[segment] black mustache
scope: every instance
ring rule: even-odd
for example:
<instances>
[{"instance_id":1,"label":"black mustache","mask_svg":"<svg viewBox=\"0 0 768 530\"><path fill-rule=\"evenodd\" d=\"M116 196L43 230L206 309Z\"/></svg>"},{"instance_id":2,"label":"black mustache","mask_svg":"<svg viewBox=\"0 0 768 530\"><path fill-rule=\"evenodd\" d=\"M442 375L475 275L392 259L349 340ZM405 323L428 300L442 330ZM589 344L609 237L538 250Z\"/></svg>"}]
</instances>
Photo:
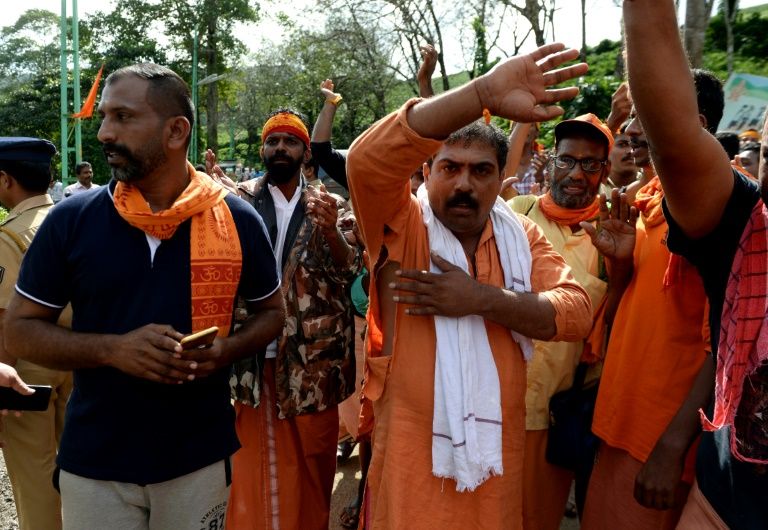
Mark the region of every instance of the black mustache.
<instances>
[{"instance_id":1,"label":"black mustache","mask_svg":"<svg viewBox=\"0 0 768 530\"><path fill-rule=\"evenodd\" d=\"M129 149L123 145L111 143L105 143L101 146L106 157L108 152L112 152L121 155L125 157L131 157L131 153Z\"/></svg>"},{"instance_id":2,"label":"black mustache","mask_svg":"<svg viewBox=\"0 0 768 530\"><path fill-rule=\"evenodd\" d=\"M559 182L559 187L562 188L571 186L583 188L587 189L587 185L582 181L577 181L569 177L567 177Z\"/></svg>"},{"instance_id":3,"label":"black mustache","mask_svg":"<svg viewBox=\"0 0 768 530\"><path fill-rule=\"evenodd\" d=\"M459 193L450 198L446 203L446 207L450 208L460 206L465 206L476 209L479 207L478 202L471 195L463 193Z\"/></svg>"}]
</instances>

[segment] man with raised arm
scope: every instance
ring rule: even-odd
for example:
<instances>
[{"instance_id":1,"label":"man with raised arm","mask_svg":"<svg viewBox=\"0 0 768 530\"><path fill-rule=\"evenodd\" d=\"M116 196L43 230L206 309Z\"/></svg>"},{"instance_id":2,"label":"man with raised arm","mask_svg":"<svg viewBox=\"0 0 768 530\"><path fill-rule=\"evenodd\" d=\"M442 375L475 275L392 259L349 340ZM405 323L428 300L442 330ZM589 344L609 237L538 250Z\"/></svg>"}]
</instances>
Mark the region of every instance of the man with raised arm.
<instances>
[{"instance_id":1,"label":"man with raised arm","mask_svg":"<svg viewBox=\"0 0 768 530\"><path fill-rule=\"evenodd\" d=\"M635 494L643 504L662 509L674 505L678 470L691 442L704 427L696 462L696 480L677 528L692 529L763 529L768 521L768 472L768 436L765 428L768 403L768 348L766 344L766 302L768 295L766 280L766 230L768 215L764 202L768 194L768 169L763 151L760 170L760 185L733 169L718 140L702 127L702 114L697 105L692 77L680 40L673 0L626 0L624 4L629 80L634 102L652 148L653 160L665 191L665 215L669 223L668 248L692 261L701 274L710 305L711 344L715 358L708 357L690 393L649 458L657 464L639 477Z\"/></svg>"},{"instance_id":2,"label":"man with raised arm","mask_svg":"<svg viewBox=\"0 0 768 530\"><path fill-rule=\"evenodd\" d=\"M631 184L629 193L639 214L631 274L611 324L610 335L591 429L602 441L590 481L582 525L587 530L626 528L657 530L674 528L680 515L680 510L661 511L649 509L638 503L634 496L635 483L654 446L687 396L705 359L705 352L708 348L705 321L706 300L700 275L686 260L671 254L665 244L668 229L662 210L664 191L656 176L634 193L630 190L640 183ZM710 73L699 71L696 78L697 96L702 114L709 124L720 120L723 104L714 104L723 87ZM693 477L693 455L691 455L676 487L683 496L690 487ZM627 127L637 139L643 134L640 120L636 118ZM649 167L650 160L644 162L642 150L638 149L638 159ZM644 178L651 176L651 172L645 170Z\"/></svg>"},{"instance_id":3,"label":"man with raised arm","mask_svg":"<svg viewBox=\"0 0 768 530\"><path fill-rule=\"evenodd\" d=\"M499 197L508 139L498 128L476 121L485 112L521 121L543 121L563 113L555 102L575 96L576 88L545 89L587 71L584 64L555 69L579 54L555 43L497 65L492 71L457 89L428 100L412 100L365 132L351 147L348 164L352 197L373 266L366 375L363 394L373 402L376 420L364 515L366 528L521 528L522 522L523 455L525 442L525 358L532 356L532 340L581 340L591 325L591 305L586 294L535 224L512 213ZM417 198L411 196L409 178L415 166L432 157L432 165L424 165L425 183Z\"/></svg>"},{"instance_id":4,"label":"man with raised arm","mask_svg":"<svg viewBox=\"0 0 768 530\"><path fill-rule=\"evenodd\" d=\"M11 303L5 314L5 345L11 355L54 369L74 370L74 383L57 460L64 529L107 528L220 528L224 523L231 476L230 457L239 446L228 386L232 362L266 346L280 331L285 316L275 260L263 221L251 207L195 169L186 159L194 112L188 85L166 67L147 63L120 68L107 77L98 109L102 119L98 134L114 180L93 192L78 194L51 209L26 253ZM206 349L184 349L180 343L184 335L216 326L219 334ZM247 301L251 316L232 334L233 308L237 295ZM56 320L68 302L73 306L72 330L57 325Z\"/></svg>"}]
</instances>

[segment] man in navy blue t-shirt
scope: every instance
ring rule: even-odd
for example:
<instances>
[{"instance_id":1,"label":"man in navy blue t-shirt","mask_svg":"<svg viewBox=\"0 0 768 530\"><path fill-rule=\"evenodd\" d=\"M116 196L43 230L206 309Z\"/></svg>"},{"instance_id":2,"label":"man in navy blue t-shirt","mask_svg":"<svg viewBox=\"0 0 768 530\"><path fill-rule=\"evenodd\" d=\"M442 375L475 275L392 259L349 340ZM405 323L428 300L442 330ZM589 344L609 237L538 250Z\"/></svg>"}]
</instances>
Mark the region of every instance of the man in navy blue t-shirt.
<instances>
[{"instance_id":1,"label":"man in navy blue t-shirt","mask_svg":"<svg viewBox=\"0 0 768 530\"><path fill-rule=\"evenodd\" d=\"M668 249L687 258L700 272L710 304L711 344L715 358L706 362L686 400L649 457L646 473L638 477L634 494L645 505L663 510L675 505L675 489L686 448L703 429L699 409L705 411L707 431L702 433L696 461L696 482L683 509L678 528L713 529L755 529L768 527L768 436L765 429L768 406L768 356L762 343L749 337L748 329L762 328L761 337L768 333L766 266L765 236L750 228L766 222L766 215L757 183L731 168L728 157L716 138L702 128L702 115L723 101L722 93L697 108L692 77L679 37L675 6L672 0L626 0L624 4L629 80L633 99L648 138L655 167L665 190L665 215L669 224ZM761 161L762 200L766 199L768 180L762 176L766 160ZM762 249L752 247L755 237L763 239ZM759 266L745 274L743 263Z\"/></svg>"},{"instance_id":2,"label":"man in navy blue t-shirt","mask_svg":"<svg viewBox=\"0 0 768 530\"><path fill-rule=\"evenodd\" d=\"M277 268L263 221L249 205L194 169L185 159L194 115L187 85L172 71L149 63L122 68L107 77L98 111L103 120L98 134L114 179L96 192L73 197L52 211L27 252L5 323L7 347L14 355L51 368L74 370L74 386L58 457L64 528L206 528L223 525L230 481L229 458L238 447L228 383L231 362L265 348L282 330L284 311ZM218 336L207 349L182 349L182 337L213 325L219 328ZM231 333L233 304L237 295L247 301L250 317L236 333ZM69 303L73 304L72 331L55 325L59 312Z\"/></svg>"}]
</instances>

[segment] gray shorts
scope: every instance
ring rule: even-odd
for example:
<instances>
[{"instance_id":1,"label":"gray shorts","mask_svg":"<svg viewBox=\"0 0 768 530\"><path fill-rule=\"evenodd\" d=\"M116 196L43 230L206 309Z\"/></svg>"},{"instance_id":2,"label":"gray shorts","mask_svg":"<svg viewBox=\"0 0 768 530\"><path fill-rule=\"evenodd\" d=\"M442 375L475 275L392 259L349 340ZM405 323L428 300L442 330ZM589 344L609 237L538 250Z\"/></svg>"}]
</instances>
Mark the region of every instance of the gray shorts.
<instances>
[{"instance_id":1,"label":"gray shorts","mask_svg":"<svg viewBox=\"0 0 768 530\"><path fill-rule=\"evenodd\" d=\"M224 528L230 481L229 464L229 460L217 462L192 473L164 482L142 486L129 483L88 479L62 470L59 477L61 495L64 530L108 529L113 530L220 530Z\"/></svg>"}]
</instances>

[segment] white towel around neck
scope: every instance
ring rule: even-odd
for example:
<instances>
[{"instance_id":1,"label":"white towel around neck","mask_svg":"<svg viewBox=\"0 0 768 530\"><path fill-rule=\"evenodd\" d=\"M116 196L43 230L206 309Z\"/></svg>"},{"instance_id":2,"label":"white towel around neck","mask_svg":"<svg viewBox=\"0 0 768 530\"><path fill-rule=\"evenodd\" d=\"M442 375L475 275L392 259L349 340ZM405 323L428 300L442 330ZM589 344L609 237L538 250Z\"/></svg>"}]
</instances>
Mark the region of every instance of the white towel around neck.
<instances>
[{"instance_id":1,"label":"white towel around neck","mask_svg":"<svg viewBox=\"0 0 768 530\"><path fill-rule=\"evenodd\" d=\"M491 476L503 474L502 455L502 425L499 378L489 343L483 318L476 314L457 318L435 316L436 348L432 450L432 472L437 477L455 479L457 491L472 491ZM498 197L490 215L507 289L522 292L531 292L531 257L530 246L522 223L501 199ZM429 204L425 188L422 184L417 194L428 231L430 250L467 272L469 271L466 256L460 242L434 215ZM532 340L512 331L512 336L522 349L525 359L529 360L533 352ZM440 270L431 262L431 272L440 274Z\"/></svg>"}]
</instances>

